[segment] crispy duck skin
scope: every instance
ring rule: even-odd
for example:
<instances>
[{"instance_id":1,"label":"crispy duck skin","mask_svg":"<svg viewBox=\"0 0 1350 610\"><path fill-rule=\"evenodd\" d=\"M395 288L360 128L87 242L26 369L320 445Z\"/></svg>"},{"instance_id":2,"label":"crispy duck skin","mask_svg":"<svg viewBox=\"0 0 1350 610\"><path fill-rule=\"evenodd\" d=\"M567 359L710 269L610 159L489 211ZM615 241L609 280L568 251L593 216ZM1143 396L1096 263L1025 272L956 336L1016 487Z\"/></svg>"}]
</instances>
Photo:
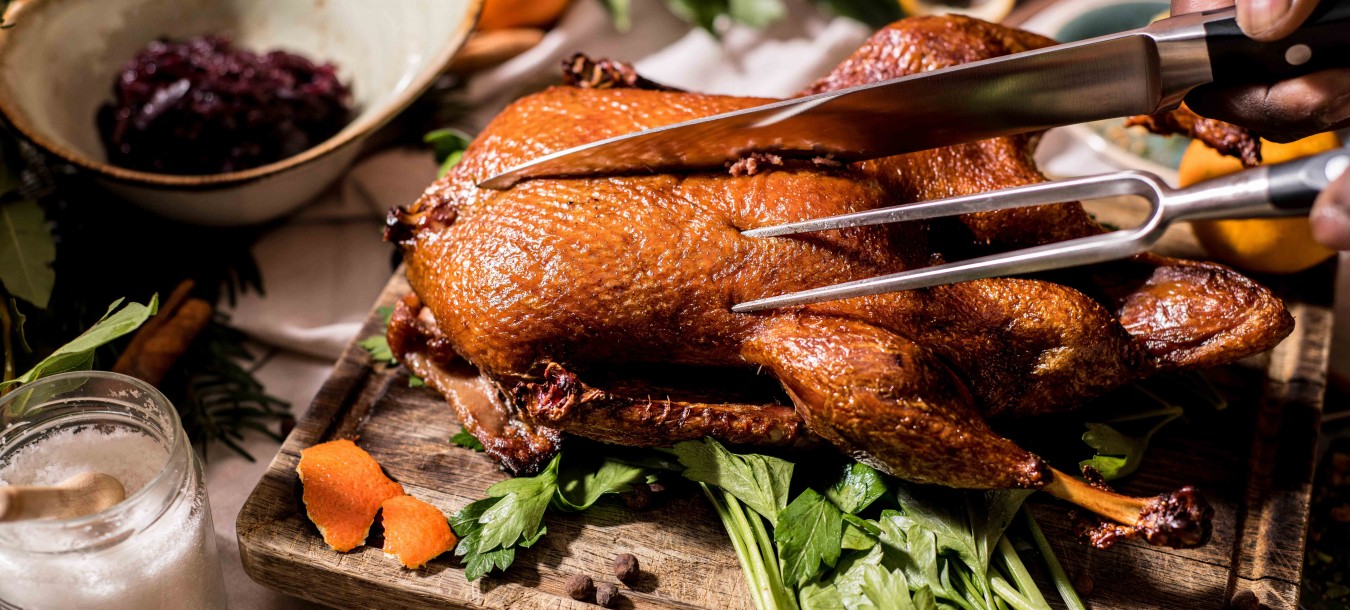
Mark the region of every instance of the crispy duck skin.
<instances>
[{"instance_id":1,"label":"crispy duck skin","mask_svg":"<svg viewBox=\"0 0 1350 610\"><path fill-rule=\"evenodd\" d=\"M479 190L478 180L543 154L596 140L772 101L611 85L607 88L558 87L521 99L502 112L475 140L460 163L410 207L392 212L387 236L404 248L409 280L421 302L391 324L391 347L415 369L445 365L400 348L442 341L500 387L507 419L529 426L628 444L662 445L702 433L736 443L799 445L808 430L847 454L906 480L968 488L1042 488L1134 527L1149 540L1196 541L1208 521L1128 519L1142 503L1124 504L1067 478L989 427L984 417L1059 411L1156 371L1183 366L1210 366L1268 349L1290 332L1292 321L1282 303L1261 286L1223 266L1146 256L1044 279L1001 278L748 314L733 314L730 305L755 298L929 265L977 254L1102 232L1078 204L1063 204L888 226L862 227L780 239L743 238L740 229L1044 181L1031 158L1034 137L1000 138L850 165L764 165L750 176L718 172L526 181L506 191ZM1044 46L1045 38L961 17L910 18L885 28L807 94ZM597 388L588 380L615 366L634 363L707 368L756 367L778 379L794 406L707 399L682 402L664 419L654 398ZM419 341L395 342L399 321L421 320ZM1163 522L1185 522L1198 532L1147 535ZM517 470L529 471L548 460L544 452L531 462L513 458Z\"/></svg>"},{"instance_id":2,"label":"crispy duck skin","mask_svg":"<svg viewBox=\"0 0 1350 610\"><path fill-rule=\"evenodd\" d=\"M1182 135L1199 140L1222 154L1235 157L1241 161L1246 168L1255 167L1261 163L1261 140L1245 128L1222 121L1199 116L1184 104L1175 109L1151 115L1143 115L1131 117L1126 121L1126 126L1141 126L1153 133L1161 135Z\"/></svg>"}]
</instances>

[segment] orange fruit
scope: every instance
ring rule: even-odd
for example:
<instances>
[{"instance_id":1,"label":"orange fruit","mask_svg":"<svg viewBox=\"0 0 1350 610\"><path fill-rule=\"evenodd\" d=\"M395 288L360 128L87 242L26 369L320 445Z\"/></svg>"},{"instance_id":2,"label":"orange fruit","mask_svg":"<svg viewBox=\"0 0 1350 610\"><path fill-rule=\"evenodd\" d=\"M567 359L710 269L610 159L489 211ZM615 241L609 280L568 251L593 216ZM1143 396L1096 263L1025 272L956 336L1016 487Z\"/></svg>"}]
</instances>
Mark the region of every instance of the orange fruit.
<instances>
[{"instance_id":1,"label":"orange fruit","mask_svg":"<svg viewBox=\"0 0 1350 610\"><path fill-rule=\"evenodd\" d=\"M1237 268L1260 273L1285 274L1305 270L1331 257L1335 253L1313 241L1307 217L1292 218L1194 221L1191 225L1198 240L1212 258ZM1179 167L1179 183L1182 187L1243 169L1239 160L1220 154L1199 141L1193 141L1186 150ZM1262 141L1263 164L1278 163L1338 148L1341 144L1334 133L1324 133L1286 144Z\"/></svg>"},{"instance_id":2,"label":"orange fruit","mask_svg":"<svg viewBox=\"0 0 1350 610\"><path fill-rule=\"evenodd\" d=\"M405 494L402 486L387 477L372 456L349 440L336 440L303 449L296 469L303 487L302 498L309 518L319 530L326 544L338 552L347 552L364 543L376 515L385 499Z\"/></svg>"},{"instance_id":3,"label":"orange fruit","mask_svg":"<svg viewBox=\"0 0 1350 610\"><path fill-rule=\"evenodd\" d=\"M410 569L416 569L455 546L456 538L442 512L430 504L411 496L404 495L386 499L382 506L382 522L384 529L384 551L386 555L396 556L403 566Z\"/></svg>"},{"instance_id":4,"label":"orange fruit","mask_svg":"<svg viewBox=\"0 0 1350 610\"><path fill-rule=\"evenodd\" d=\"M485 0L478 23L478 29L484 31L511 28L542 28L550 26L561 16L569 4L569 0Z\"/></svg>"}]
</instances>

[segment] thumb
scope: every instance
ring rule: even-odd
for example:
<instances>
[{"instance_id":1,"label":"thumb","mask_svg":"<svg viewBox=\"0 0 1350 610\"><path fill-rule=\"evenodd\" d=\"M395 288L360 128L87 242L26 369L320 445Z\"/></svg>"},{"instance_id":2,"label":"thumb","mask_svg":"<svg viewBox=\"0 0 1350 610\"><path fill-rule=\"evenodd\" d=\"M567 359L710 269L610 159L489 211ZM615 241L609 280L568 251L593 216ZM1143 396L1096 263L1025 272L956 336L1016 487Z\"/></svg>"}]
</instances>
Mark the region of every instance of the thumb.
<instances>
[{"instance_id":1,"label":"thumb","mask_svg":"<svg viewBox=\"0 0 1350 610\"><path fill-rule=\"evenodd\" d=\"M1310 216L1311 228L1314 239L1326 247L1341 250L1350 250L1350 171L1346 171L1326 188L1317 198Z\"/></svg>"},{"instance_id":2,"label":"thumb","mask_svg":"<svg viewBox=\"0 0 1350 610\"><path fill-rule=\"evenodd\" d=\"M1303 23L1318 5L1318 0L1238 0L1237 5L1237 21L1243 32L1253 39L1264 41L1278 40L1292 33Z\"/></svg>"},{"instance_id":3,"label":"thumb","mask_svg":"<svg viewBox=\"0 0 1350 610\"><path fill-rule=\"evenodd\" d=\"M1234 5L1234 0L1171 0L1171 15L1175 16L1177 15L1221 8L1229 7Z\"/></svg>"}]
</instances>

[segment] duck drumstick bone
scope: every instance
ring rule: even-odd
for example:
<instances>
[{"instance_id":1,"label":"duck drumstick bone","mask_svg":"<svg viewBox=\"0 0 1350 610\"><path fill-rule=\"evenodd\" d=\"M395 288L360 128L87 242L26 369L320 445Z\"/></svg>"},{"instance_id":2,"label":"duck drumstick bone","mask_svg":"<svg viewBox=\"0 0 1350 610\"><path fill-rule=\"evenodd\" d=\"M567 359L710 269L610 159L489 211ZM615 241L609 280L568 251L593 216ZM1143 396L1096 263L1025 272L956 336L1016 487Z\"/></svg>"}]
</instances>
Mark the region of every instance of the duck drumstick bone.
<instances>
[{"instance_id":1,"label":"duck drumstick bone","mask_svg":"<svg viewBox=\"0 0 1350 610\"><path fill-rule=\"evenodd\" d=\"M1194 487L1186 486L1172 492L1149 498L1128 496L1095 486L1057 470L1051 469L1053 477L1043 488L1047 493L1117 522L1100 524L1083 532L1092 546L1104 549L1123 539L1141 538L1153 545L1181 548L1190 548L1204 545L1211 537L1213 509Z\"/></svg>"}]
</instances>

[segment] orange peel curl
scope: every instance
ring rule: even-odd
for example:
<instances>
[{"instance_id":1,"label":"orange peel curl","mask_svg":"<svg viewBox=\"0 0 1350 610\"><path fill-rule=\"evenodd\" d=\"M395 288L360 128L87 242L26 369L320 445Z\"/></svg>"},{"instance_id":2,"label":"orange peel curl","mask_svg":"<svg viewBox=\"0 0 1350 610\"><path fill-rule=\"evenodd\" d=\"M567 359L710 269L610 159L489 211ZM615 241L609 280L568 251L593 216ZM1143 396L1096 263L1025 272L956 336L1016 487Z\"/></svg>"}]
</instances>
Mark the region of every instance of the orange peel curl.
<instances>
[{"instance_id":1,"label":"orange peel curl","mask_svg":"<svg viewBox=\"0 0 1350 610\"><path fill-rule=\"evenodd\" d=\"M402 486L388 478L373 457L350 440L335 440L303 449L296 469L303 487L303 499L308 517L318 529L327 545L339 552L347 552L363 544L382 504L390 498L405 495Z\"/></svg>"},{"instance_id":2,"label":"orange peel curl","mask_svg":"<svg viewBox=\"0 0 1350 610\"><path fill-rule=\"evenodd\" d=\"M457 541L444 514L437 508L412 496L404 495L385 500L382 506L382 521L384 529L384 551L386 555L395 556L405 568L416 569L454 547Z\"/></svg>"}]
</instances>

